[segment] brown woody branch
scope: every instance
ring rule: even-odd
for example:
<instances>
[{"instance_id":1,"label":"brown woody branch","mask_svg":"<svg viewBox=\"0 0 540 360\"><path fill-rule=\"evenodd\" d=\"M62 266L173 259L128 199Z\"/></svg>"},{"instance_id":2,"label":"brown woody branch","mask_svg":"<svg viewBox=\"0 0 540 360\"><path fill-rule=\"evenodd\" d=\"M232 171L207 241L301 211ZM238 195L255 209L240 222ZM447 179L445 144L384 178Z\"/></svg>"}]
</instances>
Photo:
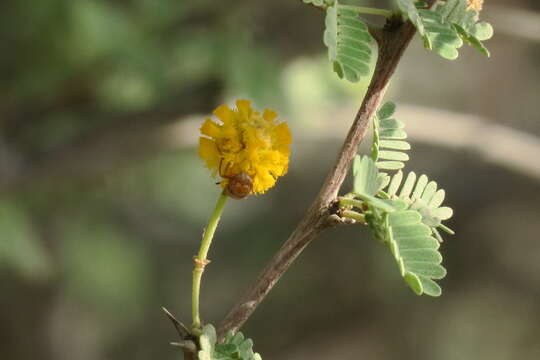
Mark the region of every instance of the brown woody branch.
<instances>
[{"instance_id":1,"label":"brown woody branch","mask_svg":"<svg viewBox=\"0 0 540 360\"><path fill-rule=\"evenodd\" d=\"M416 31L413 25L409 22L404 23L400 18L389 19L384 29L375 29L371 31L379 46L379 55L371 83L341 149L334 166L328 175L317 197L304 217L290 236L259 276L255 283L232 309L220 325L218 332L220 339L230 330L236 332L244 323L306 246L325 229L338 223L334 220L329 222L330 217L333 213L332 206L336 198L360 143L366 134L370 120L378 108L390 79L393 74L402 55Z\"/></svg>"}]
</instances>

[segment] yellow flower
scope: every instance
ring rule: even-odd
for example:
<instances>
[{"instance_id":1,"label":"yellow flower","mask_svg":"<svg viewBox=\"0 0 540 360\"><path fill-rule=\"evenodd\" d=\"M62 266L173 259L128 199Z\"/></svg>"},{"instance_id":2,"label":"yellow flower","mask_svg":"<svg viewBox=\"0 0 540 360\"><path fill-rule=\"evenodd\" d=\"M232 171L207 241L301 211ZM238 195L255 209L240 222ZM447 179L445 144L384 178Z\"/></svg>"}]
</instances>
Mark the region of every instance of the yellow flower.
<instances>
[{"instance_id":1,"label":"yellow flower","mask_svg":"<svg viewBox=\"0 0 540 360\"><path fill-rule=\"evenodd\" d=\"M250 193L260 194L265 192L275 184L277 178L287 173L290 152L289 147L291 143L291 133L286 123L276 121L277 113L266 108L262 114L252 109L250 101L246 100L237 100L235 109L231 109L226 105L222 105L215 109L213 113L221 122L217 123L209 118L204 122L200 130L202 135L199 140L199 155L205 162L207 167L212 170L214 176L218 175L222 177L221 186L226 188L232 178L252 179Z\"/></svg>"},{"instance_id":2,"label":"yellow flower","mask_svg":"<svg viewBox=\"0 0 540 360\"><path fill-rule=\"evenodd\" d=\"M482 9L482 7L484 0L467 0L468 4L468 9L472 9L478 11L479 13Z\"/></svg>"}]
</instances>

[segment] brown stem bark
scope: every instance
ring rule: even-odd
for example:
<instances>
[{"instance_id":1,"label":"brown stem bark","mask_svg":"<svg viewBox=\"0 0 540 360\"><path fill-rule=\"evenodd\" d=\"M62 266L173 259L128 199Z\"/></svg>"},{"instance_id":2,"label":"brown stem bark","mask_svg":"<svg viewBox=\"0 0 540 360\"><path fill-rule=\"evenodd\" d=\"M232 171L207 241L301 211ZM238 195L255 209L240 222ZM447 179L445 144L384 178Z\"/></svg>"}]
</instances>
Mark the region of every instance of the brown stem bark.
<instances>
[{"instance_id":1,"label":"brown stem bark","mask_svg":"<svg viewBox=\"0 0 540 360\"><path fill-rule=\"evenodd\" d=\"M409 22L404 23L400 18L394 18L389 20L383 29L372 30L373 37L377 40L379 47L379 55L371 83L341 149L334 166L328 175L318 195L304 217L290 236L259 276L254 284L236 304L221 323L218 332L220 339L230 330L236 332L245 322L305 247L325 229L336 223L329 220L332 210L332 205L336 198L360 143L366 135L370 120L378 108L390 79L393 74L402 55L416 31L413 25Z\"/></svg>"}]
</instances>

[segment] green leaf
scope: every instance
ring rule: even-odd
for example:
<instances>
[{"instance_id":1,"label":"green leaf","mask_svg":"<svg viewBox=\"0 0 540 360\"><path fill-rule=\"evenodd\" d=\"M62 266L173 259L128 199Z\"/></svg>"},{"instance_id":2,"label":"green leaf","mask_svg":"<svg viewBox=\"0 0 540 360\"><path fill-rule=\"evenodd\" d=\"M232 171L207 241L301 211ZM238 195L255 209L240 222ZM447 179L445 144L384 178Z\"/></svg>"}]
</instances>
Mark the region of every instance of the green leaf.
<instances>
[{"instance_id":1,"label":"green leaf","mask_svg":"<svg viewBox=\"0 0 540 360\"><path fill-rule=\"evenodd\" d=\"M375 42L370 33L366 24L360 20L359 13L348 8L342 8L336 0L334 6L327 7L325 23L326 27L324 34L324 43L328 49L329 58L333 66L334 70L340 78L344 78L351 82L358 82L362 76L368 76L371 72L375 62L373 56L372 46Z\"/></svg>"},{"instance_id":2,"label":"green leaf","mask_svg":"<svg viewBox=\"0 0 540 360\"><path fill-rule=\"evenodd\" d=\"M400 161L380 161L376 163L376 164L379 169L388 170L398 170L403 168L404 167L404 163Z\"/></svg>"},{"instance_id":3,"label":"green leaf","mask_svg":"<svg viewBox=\"0 0 540 360\"><path fill-rule=\"evenodd\" d=\"M432 208L436 208L438 207L443 203L445 196L445 190L441 189L440 189L436 191L436 192L433 196L429 202L428 206Z\"/></svg>"},{"instance_id":4,"label":"green leaf","mask_svg":"<svg viewBox=\"0 0 540 360\"><path fill-rule=\"evenodd\" d=\"M399 246L401 250L418 249L438 249L440 246L440 242L436 239L427 235L426 237L418 237L406 239L402 239L402 240Z\"/></svg>"},{"instance_id":5,"label":"green leaf","mask_svg":"<svg viewBox=\"0 0 540 360\"><path fill-rule=\"evenodd\" d=\"M443 279L446 275L446 271L442 265L435 263L423 261L414 261L412 260L407 262L407 268L411 270L411 272L428 277L438 279Z\"/></svg>"},{"instance_id":6,"label":"green leaf","mask_svg":"<svg viewBox=\"0 0 540 360\"><path fill-rule=\"evenodd\" d=\"M415 201L413 200L419 199L423 192L428 182L428 179L426 175L421 175L418 179L415 186L413 193L411 197L411 200Z\"/></svg>"},{"instance_id":7,"label":"green leaf","mask_svg":"<svg viewBox=\"0 0 540 360\"><path fill-rule=\"evenodd\" d=\"M380 124L381 128L392 129L403 129L405 125L404 124L404 123L398 120L392 118L388 118L386 119L380 119Z\"/></svg>"},{"instance_id":8,"label":"green leaf","mask_svg":"<svg viewBox=\"0 0 540 360\"><path fill-rule=\"evenodd\" d=\"M410 146L405 140L408 136L403 129L405 125L402 121L397 120L391 117L395 112L396 107L394 103L388 102L381 107L373 118L373 130L372 157L375 162L377 167L382 170L397 170L401 169L405 166L404 161L409 161L409 155L399 150L409 150Z\"/></svg>"},{"instance_id":9,"label":"green leaf","mask_svg":"<svg viewBox=\"0 0 540 360\"><path fill-rule=\"evenodd\" d=\"M424 291L420 279L417 275L413 273L408 272L404 274L404 279L407 284L414 291L416 295L421 295Z\"/></svg>"},{"instance_id":10,"label":"green leaf","mask_svg":"<svg viewBox=\"0 0 540 360\"><path fill-rule=\"evenodd\" d=\"M442 257L439 251L432 249L408 249L400 251L401 255L406 258L410 261L429 262L434 263L438 263L442 262Z\"/></svg>"},{"instance_id":11,"label":"green leaf","mask_svg":"<svg viewBox=\"0 0 540 360\"><path fill-rule=\"evenodd\" d=\"M354 187L353 196L363 201L356 206L364 214L363 218L376 239L387 245L398 266L400 274L408 286L418 295L440 296L442 288L433 281L443 278L446 274L446 270L441 264L443 258L439 250L441 239L438 229L450 233L454 233L440 222L452 217L452 208L441 206L445 197L445 190L439 189L436 181L430 181L426 175L417 176L411 171L405 178L402 172L398 171L391 177L378 170L399 170L410 157L400 150L408 150L411 146L405 141L406 135L403 122L392 118L396 108L393 103L387 103L381 107L373 118L373 138L371 157L357 155L353 163Z\"/></svg>"},{"instance_id":12,"label":"green leaf","mask_svg":"<svg viewBox=\"0 0 540 360\"><path fill-rule=\"evenodd\" d=\"M481 22L475 24L467 29L470 35L474 36L477 40L484 41L489 39L493 36L494 30L493 32L493 28L489 23L485 22Z\"/></svg>"},{"instance_id":13,"label":"green leaf","mask_svg":"<svg viewBox=\"0 0 540 360\"><path fill-rule=\"evenodd\" d=\"M437 297L441 295L442 291L440 286L434 281L427 277L423 276L419 276L420 281L422 285L423 292L427 295L434 297Z\"/></svg>"},{"instance_id":14,"label":"green leaf","mask_svg":"<svg viewBox=\"0 0 540 360\"><path fill-rule=\"evenodd\" d=\"M441 15L444 21L451 22L456 22L463 18L466 14L467 3L466 0L446 0L444 4L439 4L437 8L437 12Z\"/></svg>"},{"instance_id":15,"label":"green leaf","mask_svg":"<svg viewBox=\"0 0 540 360\"><path fill-rule=\"evenodd\" d=\"M198 354L199 360L262 360L259 354L253 352L253 341L250 339L246 339L240 331L235 334L229 332L225 337L223 343L217 344L216 332L214 327L210 324L203 326L202 332L199 338L200 350Z\"/></svg>"},{"instance_id":16,"label":"green leaf","mask_svg":"<svg viewBox=\"0 0 540 360\"><path fill-rule=\"evenodd\" d=\"M444 23L451 25L458 36L464 41L472 46L480 52L488 57L491 55L489 51L481 42L490 39L493 35L493 29L491 25L485 22L478 23L479 13L473 9L467 9L468 5L467 0L448 0L444 3L437 6L436 11L441 17Z\"/></svg>"},{"instance_id":17,"label":"green leaf","mask_svg":"<svg viewBox=\"0 0 540 360\"><path fill-rule=\"evenodd\" d=\"M419 222L413 225L399 226L393 226L393 235L397 237L404 238L423 237L431 235L431 231L428 226L427 226Z\"/></svg>"},{"instance_id":18,"label":"green leaf","mask_svg":"<svg viewBox=\"0 0 540 360\"><path fill-rule=\"evenodd\" d=\"M396 261L401 275L408 286L418 295L426 294L432 296L440 296L440 287L433 283L433 279L441 279L446 275L446 271L441 264L442 256L439 250L439 242L431 236L431 229L422 222L422 216L418 211L409 209L399 209L399 204L403 200L394 200L393 212L386 213L370 208L365 218L375 237L387 245ZM369 208L371 203L367 202ZM393 200L385 200L390 202Z\"/></svg>"},{"instance_id":19,"label":"green leaf","mask_svg":"<svg viewBox=\"0 0 540 360\"><path fill-rule=\"evenodd\" d=\"M199 342L201 350L198 352L198 356L199 360L214 360L214 349L217 339L215 328L210 324L208 324L203 327L200 337L199 335Z\"/></svg>"},{"instance_id":20,"label":"green leaf","mask_svg":"<svg viewBox=\"0 0 540 360\"><path fill-rule=\"evenodd\" d=\"M409 160L409 158L408 154L400 152L392 151L380 151L379 154L379 158L387 160L401 161L405 161Z\"/></svg>"},{"instance_id":21,"label":"green leaf","mask_svg":"<svg viewBox=\"0 0 540 360\"><path fill-rule=\"evenodd\" d=\"M410 144L405 141L397 140L380 140L378 145L382 148L392 149L397 150L410 150L411 147Z\"/></svg>"},{"instance_id":22,"label":"green leaf","mask_svg":"<svg viewBox=\"0 0 540 360\"><path fill-rule=\"evenodd\" d=\"M422 216L417 211L411 210L406 210L402 211L397 211L387 215L386 230L386 239L398 263L402 275L405 281L417 295L424 293L431 296L439 296L441 291L437 292L438 285L433 285L432 279L442 279L446 274L446 270L440 264L442 261L442 256L438 250L439 245L437 240L429 236L431 232L428 226L422 223Z\"/></svg>"},{"instance_id":23,"label":"green leaf","mask_svg":"<svg viewBox=\"0 0 540 360\"><path fill-rule=\"evenodd\" d=\"M403 211L398 213L390 214L388 216L389 221L395 226L400 226L413 225L419 223L422 217L421 216L418 212L414 211Z\"/></svg>"},{"instance_id":24,"label":"green leaf","mask_svg":"<svg viewBox=\"0 0 540 360\"><path fill-rule=\"evenodd\" d=\"M407 134L402 129L386 128L382 128L381 126L380 136L381 138L394 139L402 140L407 138Z\"/></svg>"},{"instance_id":25,"label":"green leaf","mask_svg":"<svg viewBox=\"0 0 540 360\"><path fill-rule=\"evenodd\" d=\"M490 53L489 51L483 44L480 40L473 35L469 33L463 28L457 24L453 24L454 28L458 31L458 33L464 41L468 43L475 48L480 52L485 55L485 56L490 57Z\"/></svg>"},{"instance_id":26,"label":"green leaf","mask_svg":"<svg viewBox=\"0 0 540 360\"><path fill-rule=\"evenodd\" d=\"M427 47L432 50L444 58L451 60L456 59L459 55L458 50L463 44L463 42L452 25L444 21L442 15L432 10L418 10L420 15L422 18L425 28L425 38L430 46Z\"/></svg>"},{"instance_id":27,"label":"green leaf","mask_svg":"<svg viewBox=\"0 0 540 360\"><path fill-rule=\"evenodd\" d=\"M395 175L390 182L388 191L388 195L391 197L395 195L398 189L401 182L402 178L403 175L401 171L398 171Z\"/></svg>"},{"instance_id":28,"label":"green leaf","mask_svg":"<svg viewBox=\"0 0 540 360\"><path fill-rule=\"evenodd\" d=\"M429 227L435 236L440 236L435 232L437 227L443 229L441 222L452 217L453 211L450 207L442 206L445 196L445 191L442 189L438 189L438 184L434 181L430 181L426 175L421 175L418 179L414 171L409 173L403 182L403 174L397 173L391 178L386 194L392 199L400 199L406 203L406 209L417 211L422 217L422 223ZM452 231L445 226L444 229Z\"/></svg>"},{"instance_id":29,"label":"green leaf","mask_svg":"<svg viewBox=\"0 0 540 360\"><path fill-rule=\"evenodd\" d=\"M387 102L382 106L379 109L377 113L378 118L381 120L387 119L391 117L395 112L396 107L395 103L391 102Z\"/></svg>"},{"instance_id":30,"label":"green leaf","mask_svg":"<svg viewBox=\"0 0 540 360\"><path fill-rule=\"evenodd\" d=\"M412 191L414 187L416 180L416 175L414 172L410 172L407 177L399 195L400 198L405 199L409 199Z\"/></svg>"},{"instance_id":31,"label":"green leaf","mask_svg":"<svg viewBox=\"0 0 540 360\"><path fill-rule=\"evenodd\" d=\"M387 212L393 212L395 209L393 205L390 201L383 199L376 198L376 197L361 193L356 193L356 197L364 201L371 206L384 211Z\"/></svg>"},{"instance_id":32,"label":"green leaf","mask_svg":"<svg viewBox=\"0 0 540 360\"><path fill-rule=\"evenodd\" d=\"M353 165L353 171L354 181L353 192L357 194L364 194L370 196L375 195L379 191L381 183L381 179L378 175L378 170L374 162L369 157L365 156L361 157L357 155L354 160Z\"/></svg>"}]
</instances>

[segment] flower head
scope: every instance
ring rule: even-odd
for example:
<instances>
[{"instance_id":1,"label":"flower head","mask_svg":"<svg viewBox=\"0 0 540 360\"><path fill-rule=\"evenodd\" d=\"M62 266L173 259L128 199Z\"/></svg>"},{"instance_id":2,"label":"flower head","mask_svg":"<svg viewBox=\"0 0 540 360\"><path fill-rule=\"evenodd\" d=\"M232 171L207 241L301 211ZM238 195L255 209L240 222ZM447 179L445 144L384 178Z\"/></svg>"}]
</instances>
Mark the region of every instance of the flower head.
<instances>
[{"instance_id":1,"label":"flower head","mask_svg":"<svg viewBox=\"0 0 540 360\"><path fill-rule=\"evenodd\" d=\"M285 175L288 169L291 139L290 131L286 123L276 121L277 113L266 108L262 114L252 109L250 101L246 100L237 100L235 109L231 109L226 105L222 105L215 109L213 113L221 122L215 122L209 118L204 122L200 130L202 135L199 140L199 155L205 162L207 167L213 171L213 175L224 179L219 183L225 190L232 179L237 179L241 178L251 180L250 189L243 187L251 193L262 194L274 185L278 177Z\"/></svg>"},{"instance_id":2,"label":"flower head","mask_svg":"<svg viewBox=\"0 0 540 360\"><path fill-rule=\"evenodd\" d=\"M467 0L468 5L468 9L472 9L478 11L479 13L482 9L482 7L484 0Z\"/></svg>"}]
</instances>

